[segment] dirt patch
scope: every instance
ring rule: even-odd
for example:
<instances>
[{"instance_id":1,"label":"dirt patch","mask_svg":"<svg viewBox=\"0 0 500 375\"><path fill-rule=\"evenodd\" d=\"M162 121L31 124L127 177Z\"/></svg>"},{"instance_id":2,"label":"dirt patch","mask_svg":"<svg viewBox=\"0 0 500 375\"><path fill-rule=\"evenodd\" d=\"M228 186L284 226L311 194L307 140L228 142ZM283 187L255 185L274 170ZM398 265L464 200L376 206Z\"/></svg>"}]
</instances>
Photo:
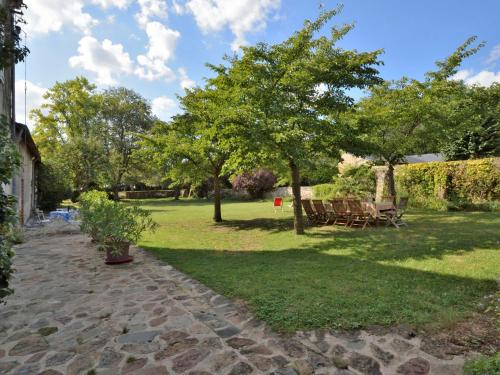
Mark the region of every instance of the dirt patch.
<instances>
[{"instance_id":1,"label":"dirt patch","mask_svg":"<svg viewBox=\"0 0 500 375\"><path fill-rule=\"evenodd\" d=\"M438 358L449 359L454 355L460 355L472 351L479 352L483 354L490 355L500 351L500 336L498 326L494 314L475 314L470 318L451 327L435 332L421 332L420 334L423 338L421 348L424 351Z\"/></svg>"}]
</instances>

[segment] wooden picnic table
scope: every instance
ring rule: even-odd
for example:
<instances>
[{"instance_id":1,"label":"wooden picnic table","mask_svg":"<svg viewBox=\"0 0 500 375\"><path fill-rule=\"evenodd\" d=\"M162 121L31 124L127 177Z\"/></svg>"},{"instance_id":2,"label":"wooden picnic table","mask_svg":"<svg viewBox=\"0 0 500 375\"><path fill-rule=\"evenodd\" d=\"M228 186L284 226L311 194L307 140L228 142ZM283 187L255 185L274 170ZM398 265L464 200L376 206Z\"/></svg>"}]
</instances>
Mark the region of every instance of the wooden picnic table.
<instances>
[{"instance_id":1,"label":"wooden picnic table","mask_svg":"<svg viewBox=\"0 0 500 375\"><path fill-rule=\"evenodd\" d=\"M364 204L364 208L371 213L372 216L374 217L376 226L380 225L379 224L379 220L384 217L384 213L388 211L394 211L397 209L396 208L392 202L365 202Z\"/></svg>"}]
</instances>

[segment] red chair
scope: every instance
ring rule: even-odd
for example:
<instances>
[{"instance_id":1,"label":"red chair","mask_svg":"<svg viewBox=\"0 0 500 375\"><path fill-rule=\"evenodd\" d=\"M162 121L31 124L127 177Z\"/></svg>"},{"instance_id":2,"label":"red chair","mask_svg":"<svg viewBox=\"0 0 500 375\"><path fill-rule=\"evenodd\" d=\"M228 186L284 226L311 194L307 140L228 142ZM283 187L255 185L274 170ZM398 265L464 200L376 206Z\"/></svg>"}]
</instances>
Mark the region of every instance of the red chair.
<instances>
[{"instance_id":1,"label":"red chair","mask_svg":"<svg viewBox=\"0 0 500 375\"><path fill-rule=\"evenodd\" d=\"M280 208L283 212L283 198L281 197L277 197L275 198L274 199L274 203L273 205L275 213L278 208Z\"/></svg>"}]
</instances>

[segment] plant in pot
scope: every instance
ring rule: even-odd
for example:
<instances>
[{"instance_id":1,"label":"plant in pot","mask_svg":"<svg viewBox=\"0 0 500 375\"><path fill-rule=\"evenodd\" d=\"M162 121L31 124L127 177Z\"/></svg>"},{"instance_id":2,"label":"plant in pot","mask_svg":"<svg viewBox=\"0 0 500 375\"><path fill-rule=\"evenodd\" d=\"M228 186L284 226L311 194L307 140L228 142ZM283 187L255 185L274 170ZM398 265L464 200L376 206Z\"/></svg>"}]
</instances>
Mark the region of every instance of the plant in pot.
<instances>
[{"instance_id":1,"label":"plant in pot","mask_svg":"<svg viewBox=\"0 0 500 375\"><path fill-rule=\"evenodd\" d=\"M99 226L103 218L99 217L103 214L102 207L111 203L106 192L92 190L81 194L79 198L80 207L79 214L81 221L81 230L90 235L92 242L98 242L99 230Z\"/></svg>"},{"instance_id":2,"label":"plant in pot","mask_svg":"<svg viewBox=\"0 0 500 375\"><path fill-rule=\"evenodd\" d=\"M132 207L107 199L103 199L103 194L93 194L89 200L92 202L86 206L82 215L82 229L91 235L95 241L99 243L99 249L106 251L106 264L118 264L132 261L133 257L129 255L129 245L138 241L144 231L156 229L157 225L151 218L149 212L133 206Z\"/></svg>"},{"instance_id":3,"label":"plant in pot","mask_svg":"<svg viewBox=\"0 0 500 375\"><path fill-rule=\"evenodd\" d=\"M98 209L99 216L102 220L99 225L98 236L99 247L106 251L106 264L114 264L128 262L133 260L133 257L129 255L129 247L131 243L136 243L140 238L143 232L148 230L152 231L156 229L157 225L151 218L149 212L137 207L129 207L117 202L112 201L111 204L107 204Z\"/></svg>"}]
</instances>

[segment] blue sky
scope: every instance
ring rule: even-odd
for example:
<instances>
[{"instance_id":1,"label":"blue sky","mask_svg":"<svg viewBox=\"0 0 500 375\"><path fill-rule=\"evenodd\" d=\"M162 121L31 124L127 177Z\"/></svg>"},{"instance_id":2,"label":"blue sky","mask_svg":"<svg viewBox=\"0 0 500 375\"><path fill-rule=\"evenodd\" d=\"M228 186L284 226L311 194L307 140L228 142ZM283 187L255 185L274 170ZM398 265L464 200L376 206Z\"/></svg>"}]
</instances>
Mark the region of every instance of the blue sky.
<instances>
[{"instance_id":1,"label":"blue sky","mask_svg":"<svg viewBox=\"0 0 500 375\"><path fill-rule=\"evenodd\" d=\"M220 63L223 55L237 50L241 44L251 44L261 41L272 43L281 41L302 26L304 19L316 18L320 6L333 9L339 2L322 0L102 0L25 0L28 6L26 13L28 38L28 45L31 51L26 64L27 110L40 105L42 92L57 82L83 75L103 89L112 85L122 85L135 90L151 101L155 113L164 120L177 111L176 94L181 94L185 87L203 84L203 78L210 74L204 63ZM356 28L340 43L341 47L363 51L383 48L385 52L381 57L385 64L380 70L383 79L399 79L402 75L421 79L425 72L433 68L434 62L447 56L469 36L474 35L488 43L478 54L467 59L457 77L471 83L486 85L500 81L500 29L499 24L500 4L498 0L468 1L436 0L432 1L346 0L342 13L334 19L334 23L355 23ZM24 121L24 64L17 66L17 121Z\"/></svg>"}]
</instances>

